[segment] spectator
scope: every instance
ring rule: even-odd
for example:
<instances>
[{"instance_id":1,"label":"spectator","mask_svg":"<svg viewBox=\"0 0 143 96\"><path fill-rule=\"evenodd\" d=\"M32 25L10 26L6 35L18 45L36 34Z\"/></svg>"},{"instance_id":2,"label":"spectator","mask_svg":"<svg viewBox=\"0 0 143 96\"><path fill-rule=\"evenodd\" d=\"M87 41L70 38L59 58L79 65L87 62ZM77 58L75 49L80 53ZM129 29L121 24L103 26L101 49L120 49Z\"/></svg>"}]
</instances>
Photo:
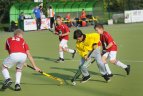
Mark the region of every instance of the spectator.
<instances>
[{"instance_id":1,"label":"spectator","mask_svg":"<svg viewBox=\"0 0 143 96\"><path fill-rule=\"evenodd\" d=\"M86 13L84 9L82 9L82 13L81 14L80 19L85 21L86 19Z\"/></svg>"},{"instance_id":2,"label":"spectator","mask_svg":"<svg viewBox=\"0 0 143 96\"><path fill-rule=\"evenodd\" d=\"M37 30L40 30L41 26L41 14L40 7L36 6L36 7L33 12L34 13L36 18Z\"/></svg>"},{"instance_id":3,"label":"spectator","mask_svg":"<svg viewBox=\"0 0 143 96\"><path fill-rule=\"evenodd\" d=\"M18 28L22 29L23 31L24 29L24 18L25 20L24 12L21 12L18 19Z\"/></svg>"},{"instance_id":4,"label":"spectator","mask_svg":"<svg viewBox=\"0 0 143 96\"><path fill-rule=\"evenodd\" d=\"M65 20L66 18L66 23L69 28L70 26L71 28L72 24L70 16L70 13L67 14Z\"/></svg>"},{"instance_id":5,"label":"spectator","mask_svg":"<svg viewBox=\"0 0 143 96\"><path fill-rule=\"evenodd\" d=\"M55 14L53 9L52 6L49 6L48 10L47 11L48 16L50 19L50 31L54 30L53 29L54 22L54 18Z\"/></svg>"}]
</instances>

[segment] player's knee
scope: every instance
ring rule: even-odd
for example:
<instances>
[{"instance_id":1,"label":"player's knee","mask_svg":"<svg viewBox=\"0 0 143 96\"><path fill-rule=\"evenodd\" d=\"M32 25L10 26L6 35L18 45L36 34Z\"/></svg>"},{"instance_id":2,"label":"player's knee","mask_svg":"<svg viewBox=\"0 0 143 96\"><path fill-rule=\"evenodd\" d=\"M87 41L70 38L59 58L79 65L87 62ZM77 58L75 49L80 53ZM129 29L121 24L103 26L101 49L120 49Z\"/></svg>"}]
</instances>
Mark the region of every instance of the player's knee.
<instances>
[{"instance_id":1,"label":"player's knee","mask_svg":"<svg viewBox=\"0 0 143 96\"><path fill-rule=\"evenodd\" d=\"M102 61L105 65L107 63L106 60L102 60Z\"/></svg>"},{"instance_id":2,"label":"player's knee","mask_svg":"<svg viewBox=\"0 0 143 96\"><path fill-rule=\"evenodd\" d=\"M16 72L21 72L23 70L17 67L16 68Z\"/></svg>"},{"instance_id":3,"label":"player's knee","mask_svg":"<svg viewBox=\"0 0 143 96\"><path fill-rule=\"evenodd\" d=\"M59 47L59 51L61 52L64 51L62 47Z\"/></svg>"},{"instance_id":4,"label":"player's knee","mask_svg":"<svg viewBox=\"0 0 143 96\"><path fill-rule=\"evenodd\" d=\"M116 60L114 59L109 61L111 62L109 63L115 64L116 62Z\"/></svg>"},{"instance_id":5,"label":"player's knee","mask_svg":"<svg viewBox=\"0 0 143 96\"><path fill-rule=\"evenodd\" d=\"M67 48L63 48L63 51L67 52Z\"/></svg>"},{"instance_id":6,"label":"player's knee","mask_svg":"<svg viewBox=\"0 0 143 96\"><path fill-rule=\"evenodd\" d=\"M2 66L2 70L7 69L9 68L3 65Z\"/></svg>"},{"instance_id":7,"label":"player's knee","mask_svg":"<svg viewBox=\"0 0 143 96\"><path fill-rule=\"evenodd\" d=\"M102 58L102 61L105 65L107 63L106 60L106 58Z\"/></svg>"}]
</instances>

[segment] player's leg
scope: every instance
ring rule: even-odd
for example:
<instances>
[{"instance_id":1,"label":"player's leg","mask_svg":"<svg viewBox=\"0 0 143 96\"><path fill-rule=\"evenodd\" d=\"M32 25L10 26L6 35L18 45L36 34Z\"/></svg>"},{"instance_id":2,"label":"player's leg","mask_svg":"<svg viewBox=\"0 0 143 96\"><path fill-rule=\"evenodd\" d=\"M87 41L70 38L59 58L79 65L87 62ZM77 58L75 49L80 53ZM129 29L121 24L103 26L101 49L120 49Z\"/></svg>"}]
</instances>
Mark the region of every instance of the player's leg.
<instances>
[{"instance_id":1,"label":"player's leg","mask_svg":"<svg viewBox=\"0 0 143 96\"><path fill-rule=\"evenodd\" d=\"M101 57L100 49L98 48L94 50L92 55L90 56L94 57L97 63L99 70L103 77L107 82L110 81L110 78L108 77L106 69Z\"/></svg>"},{"instance_id":2,"label":"player's leg","mask_svg":"<svg viewBox=\"0 0 143 96\"><path fill-rule=\"evenodd\" d=\"M63 48L64 44L64 40L63 39L60 41L59 48L59 58L55 61L58 63L59 62L63 62L64 60L64 53Z\"/></svg>"},{"instance_id":3,"label":"player's leg","mask_svg":"<svg viewBox=\"0 0 143 96\"><path fill-rule=\"evenodd\" d=\"M20 91L21 89L20 84L22 73L22 69L27 57L26 54L20 53L18 53L16 57L17 59L16 68L16 72L15 77L16 75L15 84L15 91Z\"/></svg>"},{"instance_id":4,"label":"player's leg","mask_svg":"<svg viewBox=\"0 0 143 96\"><path fill-rule=\"evenodd\" d=\"M73 59L76 53L76 50L75 50L68 48L67 42L69 42L67 40L63 40L64 44L63 45L63 49L64 51L72 54L72 57Z\"/></svg>"},{"instance_id":5,"label":"player's leg","mask_svg":"<svg viewBox=\"0 0 143 96\"><path fill-rule=\"evenodd\" d=\"M81 83L85 83L86 82L90 79L90 75L88 71L88 67L89 67L91 63L89 62L91 62L91 58L89 57L88 61L87 59L86 61L83 59L85 62L79 67L83 76Z\"/></svg>"},{"instance_id":6,"label":"player's leg","mask_svg":"<svg viewBox=\"0 0 143 96\"><path fill-rule=\"evenodd\" d=\"M12 83L12 81L9 73L8 68L11 68L14 64L15 63L10 55L9 57L8 57L3 61L2 68L2 73L4 77L5 81L4 81L2 86L1 89L5 89L9 87Z\"/></svg>"},{"instance_id":7,"label":"player's leg","mask_svg":"<svg viewBox=\"0 0 143 96\"><path fill-rule=\"evenodd\" d=\"M20 91L21 90L20 83L22 73L22 69L16 68L16 72L15 77L16 75L15 87L15 91Z\"/></svg>"},{"instance_id":8,"label":"player's leg","mask_svg":"<svg viewBox=\"0 0 143 96\"><path fill-rule=\"evenodd\" d=\"M128 76L130 72L130 65L127 65L116 59L117 51L112 51L109 53L110 61L110 62L124 69L125 69L125 70Z\"/></svg>"},{"instance_id":9,"label":"player's leg","mask_svg":"<svg viewBox=\"0 0 143 96\"><path fill-rule=\"evenodd\" d=\"M107 62L107 57L108 59L109 52L107 52L102 55L102 60L105 65L105 67L109 77L112 77L113 75L111 71Z\"/></svg>"},{"instance_id":10,"label":"player's leg","mask_svg":"<svg viewBox=\"0 0 143 96\"><path fill-rule=\"evenodd\" d=\"M83 77L81 82L83 83L89 80L90 78L89 72L88 72L87 68L90 64L91 59L90 61L90 59L87 61L86 62L84 58L81 58L81 62L80 63L79 68L71 81L74 82L82 73Z\"/></svg>"}]
</instances>

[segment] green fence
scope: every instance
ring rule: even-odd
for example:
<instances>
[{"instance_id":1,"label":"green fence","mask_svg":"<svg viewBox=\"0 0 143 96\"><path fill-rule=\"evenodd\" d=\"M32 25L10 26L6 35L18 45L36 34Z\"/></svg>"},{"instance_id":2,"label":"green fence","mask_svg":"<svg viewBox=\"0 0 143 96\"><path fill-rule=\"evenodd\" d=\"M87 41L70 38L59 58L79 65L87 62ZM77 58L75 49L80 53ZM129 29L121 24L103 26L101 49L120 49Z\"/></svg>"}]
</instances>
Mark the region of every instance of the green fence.
<instances>
[{"instance_id":1,"label":"green fence","mask_svg":"<svg viewBox=\"0 0 143 96\"><path fill-rule=\"evenodd\" d=\"M24 12L24 14L32 15L33 13L33 8L38 5L39 5L39 3L35 3L31 2L32 3L17 3L13 5L10 9L10 22L13 21L15 21L15 23L18 19L19 14L22 12Z\"/></svg>"}]
</instances>

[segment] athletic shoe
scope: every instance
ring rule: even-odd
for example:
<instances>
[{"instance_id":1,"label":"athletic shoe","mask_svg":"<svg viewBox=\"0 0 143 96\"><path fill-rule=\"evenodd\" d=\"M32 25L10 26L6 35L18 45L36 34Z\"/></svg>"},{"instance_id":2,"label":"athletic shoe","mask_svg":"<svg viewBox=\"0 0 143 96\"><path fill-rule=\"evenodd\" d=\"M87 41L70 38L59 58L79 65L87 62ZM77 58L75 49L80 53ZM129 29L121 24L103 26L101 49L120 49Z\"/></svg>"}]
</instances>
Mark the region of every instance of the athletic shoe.
<instances>
[{"instance_id":1,"label":"athletic shoe","mask_svg":"<svg viewBox=\"0 0 143 96\"><path fill-rule=\"evenodd\" d=\"M73 54L72 52L72 59L75 57L76 51L75 49Z\"/></svg>"},{"instance_id":2,"label":"athletic shoe","mask_svg":"<svg viewBox=\"0 0 143 96\"><path fill-rule=\"evenodd\" d=\"M16 84L15 87L15 91L20 91L21 89L20 84Z\"/></svg>"},{"instance_id":3,"label":"athletic shoe","mask_svg":"<svg viewBox=\"0 0 143 96\"><path fill-rule=\"evenodd\" d=\"M81 83L85 83L86 82L90 79L90 75L83 77L82 81L81 82Z\"/></svg>"},{"instance_id":4,"label":"athletic shoe","mask_svg":"<svg viewBox=\"0 0 143 96\"><path fill-rule=\"evenodd\" d=\"M108 77L113 77L113 74L108 74Z\"/></svg>"},{"instance_id":5,"label":"athletic shoe","mask_svg":"<svg viewBox=\"0 0 143 96\"><path fill-rule=\"evenodd\" d=\"M106 81L107 82L111 81L110 80L110 79L107 74L106 74L102 76Z\"/></svg>"},{"instance_id":6,"label":"athletic shoe","mask_svg":"<svg viewBox=\"0 0 143 96\"><path fill-rule=\"evenodd\" d=\"M127 69L126 67L125 70L128 76L130 73L130 65L127 65Z\"/></svg>"},{"instance_id":7,"label":"athletic shoe","mask_svg":"<svg viewBox=\"0 0 143 96\"><path fill-rule=\"evenodd\" d=\"M59 57L60 58L56 60L57 63L62 62L64 62L64 59Z\"/></svg>"},{"instance_id":8,"label":"athletic shoe","mask_svg":"<svg viewBox=\"0 0 143 96\"><path fill-rule=\"evenodd\" d=\"M53 30L51 29L48 30L51 32L53 32Z\"/></svg>"},{"instance_id":9,"label":"athletic shoe","mask_svg":"<svg viewBox=\"0 0 143 96\"><path fill-rule=\"evenodd\" d=\"M1 88L2 89L6 89L12 84L12 80L9 78L5 80Z\"/></svg>"}]
</instances>

